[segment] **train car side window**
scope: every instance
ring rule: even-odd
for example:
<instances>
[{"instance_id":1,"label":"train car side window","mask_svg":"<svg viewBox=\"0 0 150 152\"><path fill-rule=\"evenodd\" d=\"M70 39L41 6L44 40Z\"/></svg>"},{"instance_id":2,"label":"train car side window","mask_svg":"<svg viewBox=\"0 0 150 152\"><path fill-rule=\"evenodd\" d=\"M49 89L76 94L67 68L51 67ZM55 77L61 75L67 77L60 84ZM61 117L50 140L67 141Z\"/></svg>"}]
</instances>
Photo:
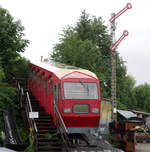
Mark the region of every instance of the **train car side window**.
<instances>
[{"instance_id":1,"label":"train car side window","mask_svg":"<svg viewBox=\"0 0 150 152\"><path fill-rule=\"evenodd\" d=\"M46 87L45 74L45 72L42 77L43 85L43 89L47 88Z\"/></svg>"},{"instance_id":2,"label":"train car side window","mask_svg":"<svg viewBox=\"0 0 150 152\"><path fill-rule=\"evenodd\" d=\"M32 65L29 69L29 79L32 78L33 74L32 69Z\"/></svg>"},{"instance_id":3,"label":"train car side window","mask_svg":"<svg viewBox=\"0 0 150 152\"><path fill-rule=\"evenodd\" d=\"M36 81L37 75L36 70L34 70L34 81Z\"/></svg>"},{"instance_id":4,"label":"train car side window","mask_svg":"<svg viewBox=\"0 0 150 152\"><path fill-rule=\"evenodd\" d=\"M54 86L54 102L57 106L58 104L58 85L56 83Z\"/></svg>"},{"instance_id":5,"label":"train car side window","mask_svg":"<svg viewBox=\"0 0 150 152\"><path fill-rule=\"evenodd\" d=\"M61 85L59 83L59 91L58 89L59 93L59 100L61 100Z\"/></svg>"},{"instance_id":6,"label":"train car side window","mask_svg":"<svg viewBox=\"0 0 150 152\"><path fill-rule=\"evenodd\" d=\"M39 77L40 87L40 91L42 91L42 81L41 77Z\"/></svg>"},{"instance_id":7,"label":"train car side window","mask_svg":"<svg viewBox=\"0 0 150 152\"><path fill-rule=\"evenodd\" d=\"M50 76L49 79L49 91L51 95L53 92L53 87L52 76Z\"/></svg>"},{"instance_id":8,"label":"train car side window","mask_svg":"<svg viewBox=\"0 0 150 152\"><path fill-rule=\"evenodd\" d=\"M40 80L40 71L38 71L38 76L37 80L38 78L38 84Z\"/></svg>"},{"instance_id":9,"label":"train car side window","mask_svg":"<svg viewBox=\"0 0 150 152\"><path fill-rule=\"evenodd\" d=\"M31 82L33 83L35 75L35 70L33 68L32 73L32 78Z\"/></svg>"},{"instance_id":10,"label":"train car side window","mask_svg":"<svg viewBox=\"0 0 150 152\"><path fill-rule=\"evenodd\" d=\"M33 82L34 72L34 68L32 71L32 80Z\"/></svg>"},{"instance_id":11,"label":"train car side window","mask_svg":"<svg viewBox=\"0 0 150 152\"><path fill-rule=\"evenodd\" d=\"M48 80L46 80L46 96L48 96Z\"/></svg>"},{"instance_id":12,"label":"train car side window","mask_svg":"<svg viewBox=\"0 0 150 152\"><path fill-rule=\"evenodd\" d=\"M35 72L35 87L37 87L37 82L38 78L37 80L38 76L38 75L36 71Z\"/></svg>"}]
</instances>

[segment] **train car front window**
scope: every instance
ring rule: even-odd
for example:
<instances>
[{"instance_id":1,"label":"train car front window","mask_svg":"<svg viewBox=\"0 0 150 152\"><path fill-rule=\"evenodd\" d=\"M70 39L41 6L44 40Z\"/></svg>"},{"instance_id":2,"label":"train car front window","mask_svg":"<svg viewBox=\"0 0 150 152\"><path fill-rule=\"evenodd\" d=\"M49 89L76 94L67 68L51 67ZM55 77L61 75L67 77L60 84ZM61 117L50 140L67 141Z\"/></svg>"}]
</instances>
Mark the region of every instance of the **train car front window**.
<instances>
[{"instance_id":1,"label":"train car front window","mask_svg":"<svg viewBox=\"0 0 150 152\"><path fill-rule=\"evenodd\" d=\"M64 98L67 99L90 99L97 100L98 98L98 91L97 84L93 82L85 82L79 81L81 82L64 82Z\"/></svg>"}]
</instances>

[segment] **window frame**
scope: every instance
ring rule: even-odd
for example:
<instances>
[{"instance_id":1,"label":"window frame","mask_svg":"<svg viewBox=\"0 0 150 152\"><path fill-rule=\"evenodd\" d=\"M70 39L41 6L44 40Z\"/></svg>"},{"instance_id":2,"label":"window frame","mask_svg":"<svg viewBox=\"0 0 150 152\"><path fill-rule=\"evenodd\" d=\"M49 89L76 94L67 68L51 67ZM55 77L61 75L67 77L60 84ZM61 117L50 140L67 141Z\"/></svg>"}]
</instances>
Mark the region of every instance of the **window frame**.
<instances>
[{"instance_id":1,"label":"window frame","mask_svg":"<svg viewBox=\"0 0 150 152\"><path fill-rule=\"evenodd\" d=\"M43 81L42 85L42 89L46 89L46 78L45 71L42 75L42 83Z\"/></svg>"},{"instance_id":2,"label":"window frame","mask_svg":"<svg viewBox=\"0 0 150 152\"><path fill-rule=\"evenodd\" d=\"M48 96L49 92L49 86L48 88L49 83L48 85L48 80L46 80L46 96Z\"/></svg>"},{"instance_id":3,"label":"window frame","mask_svg":"<svg viewBox=\"0 0 150 152\"><path fill-rule=\"evenodd\" d=\"M65 98L65 93L64 84L67 83L80 83L80 81L64 81L63 84L63 98L67 100L99 100L99 97L98 86L97 82L90 81L92 82L88 81L84 81L83 83L95 83L96 84L97 92L97 98L95 99L89 99L83 98L85 99L79 98Z\"/></svg>"},{"instance_id":4,"label":"window frame","mask_svg":"<svg viewBox=\"0 0 150 152\"><path fill-rule=\"evenodd\" d=\"M52 94L53 94L53 79L51 75L48 79L49 89L49 93Z\"/></svg>"},{"instance_id":5,"label":"window frame","mask_svg":"<svg viewBox=\"0 0 150 152\"><path fill-rule=\"evenodd\" d=\"M61 84L59 82L58 87L58 99L61 100L62 99L61 88Z\"/></svg>"}]
</instances>

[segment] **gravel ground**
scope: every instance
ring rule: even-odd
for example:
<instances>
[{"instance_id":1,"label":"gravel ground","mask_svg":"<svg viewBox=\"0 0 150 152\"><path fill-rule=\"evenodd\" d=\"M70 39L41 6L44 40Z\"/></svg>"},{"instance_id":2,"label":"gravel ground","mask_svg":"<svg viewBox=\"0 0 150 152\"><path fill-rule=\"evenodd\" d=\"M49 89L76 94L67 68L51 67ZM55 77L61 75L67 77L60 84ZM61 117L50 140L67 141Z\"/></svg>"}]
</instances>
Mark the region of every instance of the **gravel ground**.
<instances>
[{"instance_id":1,"label":"gravel ground","mask_svg":"<svg viewBox=\"0 0 150 152\"><path fill-rule=\"evenodd\" d=\"M140 143L136 144L135 148L136 150L134 151L139 152L150 152L150 143Z\"/></svg>"}]
</instances>

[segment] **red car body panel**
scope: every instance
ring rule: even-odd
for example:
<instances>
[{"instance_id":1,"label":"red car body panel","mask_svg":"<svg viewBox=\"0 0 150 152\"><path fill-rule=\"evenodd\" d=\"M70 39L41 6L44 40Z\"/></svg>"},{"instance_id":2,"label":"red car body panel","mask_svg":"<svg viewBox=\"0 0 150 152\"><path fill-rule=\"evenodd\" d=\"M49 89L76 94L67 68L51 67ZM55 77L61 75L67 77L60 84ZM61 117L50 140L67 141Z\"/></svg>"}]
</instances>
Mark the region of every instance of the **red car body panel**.
<instances>
[{"instance_id":1,"label":"red car body panel","mask_svg":"<svg viewBox=\"0 0 150 152\"><path fill-rule=\"evenodd\" d=\"M57 105L58 108L62 117L67 128L97 128L99 127L100 115L100 103L101 99L100 94L100 87L99 80L96 78L90 75L74 70L60 78L53 72L49 70L39 66L31 63L29 68L31 73L33 72L32 77L29 77L29 92L30 90L39 102L40 106L42 106L47 114L51 114L53 119L54 124L56 124L55 114L54 105ZM93 100L74 99L65 99L64 94L64 87L63 89L64 82L81 82L79 81L85 82L89 82L89 83L93 82L97 84L98 95L98 99ZM90 109L88 113L74 113L73 108L74 104L85 104L89 105ZM69 108L71 109L70 113L64 113L64 108ZM93 113L91 109L96 108L99 110L98 113ZM53 103L55 102L56 95L55 93L57 89L57 99L58 99L57 103ZM52 84L48 83L50 82L50 76L52 79ZM43 88L43 83L45 83L45 85ZM40 75L38 75L38 72L40 72ZM37 78L34 77L37 75ZM61 100L60 97L60 93L61 95ZM40 80L41 78L41 82L40 84ZM50 89L51 87L52 91Z\"/></svg>"}]
</instances>

